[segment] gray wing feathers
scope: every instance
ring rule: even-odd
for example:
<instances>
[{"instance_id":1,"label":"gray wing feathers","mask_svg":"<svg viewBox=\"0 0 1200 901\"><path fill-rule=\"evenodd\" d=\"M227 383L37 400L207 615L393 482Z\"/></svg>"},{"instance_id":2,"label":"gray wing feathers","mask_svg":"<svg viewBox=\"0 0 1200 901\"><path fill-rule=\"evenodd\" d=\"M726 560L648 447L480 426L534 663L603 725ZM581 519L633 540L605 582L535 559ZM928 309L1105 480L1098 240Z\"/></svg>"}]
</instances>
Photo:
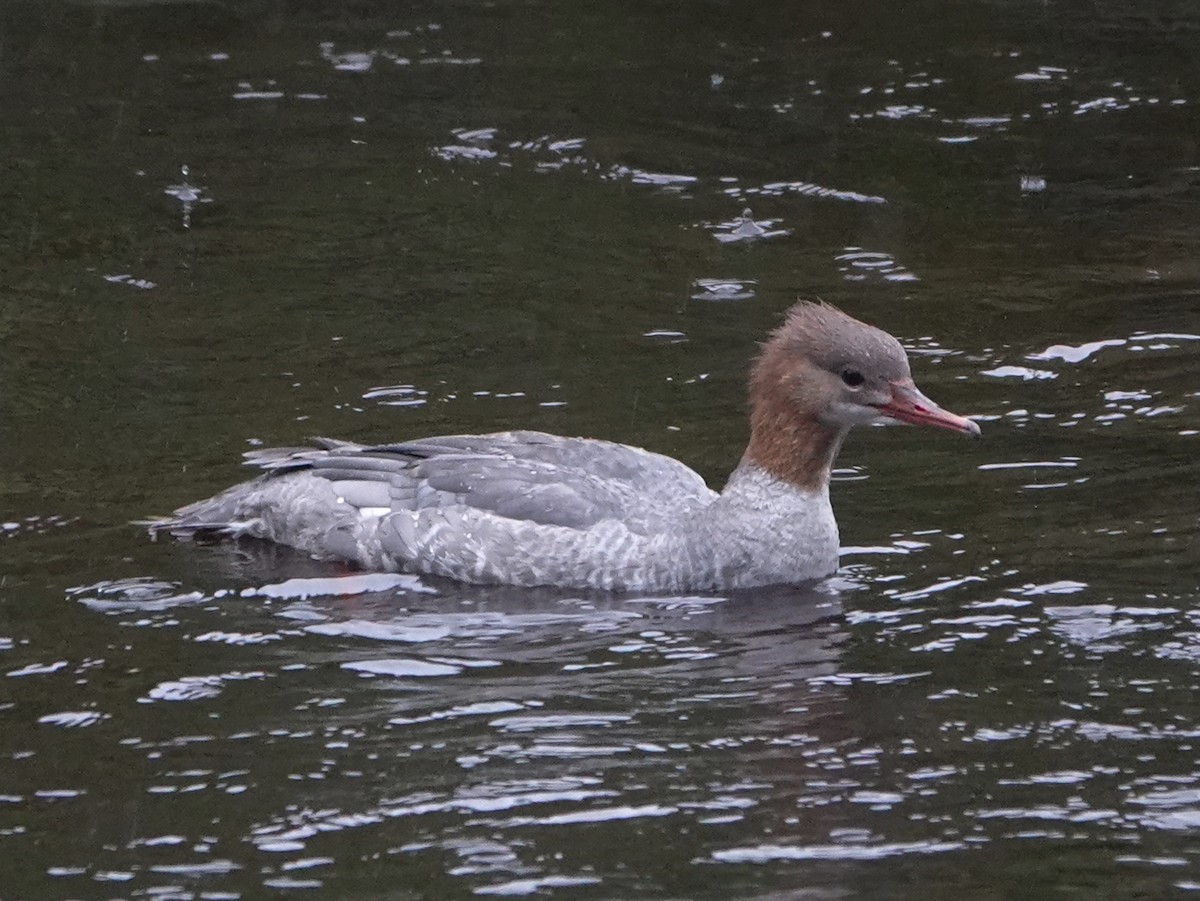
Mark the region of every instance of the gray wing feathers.
<instances>
[{"instance_id":1,"label":"gray wing feathers","mask_svg":"<svg viewBox=\"0 0 1200 901\"><path fill-rule=\"evenodd\" d=\"M482 455L456 455L430 457L413 466L413 474L418 484L418 507L461 505L489 511L507 518L583 529L599 520L622 516L630 505L625 486L576 469L565 469L545 463Z\"/></svg>"},{"instance_id":2,"label":"gray wing feathers","mask_svg":"<svg viewBox=\"0 0 1200 901\"><path fill-rule=\"evenodd\" d=\"M336 494L346 503L358 508L386 508L392 506L392 498L389 484L385 481L368 481L360 479L356 480L338 480L331 483Z\"/></svg>"},{"instance_id":3,"label":"gray wing feathers","mask_svg":"<svg viewBox=\"0 0 1200 901\"><path fill-rule=\"evenodd\" d=\"M352 452L362 450L363 446L351 442L328 438L316 437L310 439L316 447L282 447L261 449L247 452L243 454L245 465L251 466L270 472L275 472L302 469L323 458L331 451Z\"/></svg>"},{"instance_id":4,"label":"gray wing feathers","mask_svg":"<svg viewBox=\"0 0 1200 901\"><path fill-rule=\"evenodd\" d=\"M634 533L655 529L664 518L710 502L715 495L695 472L671 458L619 444L524 431L472 436L449 436L371 447L319 438L320 448L285 448L254 451L246 455L249 464L276 474L303 469L331 482L337 494L354 507L399 511L463 506L520 521L582 529L607 519L621 519Z\"/></svg>"},{"instance_id":5,"label":"gray wing feathers","mask_svg":"<svg viewBox=\"0 0 1200 901\"><path fill-rule=\"evenodd\" d=\"M316 447L261 449L247 454L247 462L263 474L149 525L181 535L205 531L260 537L299 548L319 557L353 560L368 568L425 572L477 583L578 585L604 588L673 585L679 571L712 565L712 560L691 553L679 524L717 497L694 471L667 457L609 442L562 438L534 432L511 432L492 435L443 437L372 447L320 438Z\"/></svg>"}]
</instances>

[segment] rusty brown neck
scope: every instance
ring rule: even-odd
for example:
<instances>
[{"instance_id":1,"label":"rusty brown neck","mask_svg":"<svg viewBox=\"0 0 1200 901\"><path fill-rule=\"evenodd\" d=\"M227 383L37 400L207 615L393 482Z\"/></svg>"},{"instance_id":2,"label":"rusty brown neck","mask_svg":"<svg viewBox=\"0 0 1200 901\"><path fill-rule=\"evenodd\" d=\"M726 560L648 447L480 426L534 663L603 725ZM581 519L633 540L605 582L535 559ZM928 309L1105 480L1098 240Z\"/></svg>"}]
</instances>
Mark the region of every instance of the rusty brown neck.
<instances>
[{"instance_id":1,"label":"rusty brown neck","mask_svg":"<svg viewBox=\"0 0 1200 901\"><path fill-rule=\"evenodd\" d=\"M798 415L781 382L770 378L753 378L751 386L751 436L744 459L779 479L810 492L822 491L827 485L830 469L846 432L821 422L815 415Z\"/></svg>"}]
</instances>

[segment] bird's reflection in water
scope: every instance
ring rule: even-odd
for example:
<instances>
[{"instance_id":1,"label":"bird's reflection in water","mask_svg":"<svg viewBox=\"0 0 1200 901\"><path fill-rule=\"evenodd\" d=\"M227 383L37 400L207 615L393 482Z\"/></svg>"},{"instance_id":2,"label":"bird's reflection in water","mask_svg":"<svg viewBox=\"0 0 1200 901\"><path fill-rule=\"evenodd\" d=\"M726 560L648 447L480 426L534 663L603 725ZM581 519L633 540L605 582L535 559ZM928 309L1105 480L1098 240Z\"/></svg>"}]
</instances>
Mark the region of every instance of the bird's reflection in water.
<instances>
[{"instance_id":1,"label":"bird's reflection in water","mask_svg":"<svg viewBox=\"0 0 1200 901\"><path fill-rule=\"evenodd\" d=\"M255 635L254 644L182 644L182 655L201 650L210 668L269 674L270 687L256 693L255 714L231 753L244 760L251 742L269 757L282 739L305 743L336 772L362 774L344 783L330 777L310 787L320 798L298 807L291 782L263 784L244 837L259 848L341 856L431 837L430 854L468 840L500 843L522 862L521 837L538 828L548 846L574 847L576 823L632 820L654 846L687 832L691 858L713 860L736 843L727 832L822 847L838 825L836 795L850 789L845 762L863 732L840 667L847 634L842 599L862 586L847 579L711 595L657 596L467 585L429 578L348 570L266 542L244 540L183 549L190 574L184 585L163 582L164 589L191 601L158 615L180 619L194 637ZM137 600L125 600L120 615L136 610Z\"/></svg>"},{"instance_id":2,"label":"bird's reflection in water","mask_svg":"<svg viewBox=\"0 0 1200 901\"><path fill-rule=\"evenodd\" d=\"M588 673L592 687L618 676L625 684L639 672L653 671L655 680L689 678L735 685L742 680L800 683L835 673L844 634L842 595L857 586L843 580L804 586L779 586L718 594L660 596L504 586L478 586L421 576L363 573L311 559L291 549L265 542L247 540L213 544L192 558L201 565L198 582L238 588L247 599L271 598L274 615L290 620L307 634L359 640L342 646L357 661L365 654L390 654L402 645L424 654L446 654L510 666L532 664L561 675ZM308 645L297 644L293 651L301 656Z\"/></svg>"}]
</instances>

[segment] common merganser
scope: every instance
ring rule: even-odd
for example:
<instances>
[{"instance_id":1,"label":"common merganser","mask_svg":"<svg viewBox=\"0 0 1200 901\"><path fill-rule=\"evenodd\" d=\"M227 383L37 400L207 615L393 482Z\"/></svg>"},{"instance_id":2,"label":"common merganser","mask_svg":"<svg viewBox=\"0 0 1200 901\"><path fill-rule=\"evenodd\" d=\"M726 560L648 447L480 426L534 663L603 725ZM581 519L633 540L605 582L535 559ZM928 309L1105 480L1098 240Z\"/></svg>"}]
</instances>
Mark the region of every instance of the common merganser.
<instances>
[{"instance_id":1,"label":"common merganser","mask_svg":"<svg viewBox=\"0 0 1200 901\"><path fill-rule=\"evenodd\" d=\"M852 426L895 422L936 426L978 437L979 425L936 406L915 387L905 351L895 338L824 303L800 302L764 345L749 378L751 440L741 461L721 493L711 490L696 472L672 458L622 444L527 431L429 438L371 446L330 439L314 439L315 448L258 450L244 455L265 474L149 523L151 530L186 537L199 533L250 536L298 548L318 558L351 562L365 569L433 574L471 583L660 592L723 590L820 579L835 572L838 562L838 531L829 498L830 466Z\"/></svg>"}]
</instances>

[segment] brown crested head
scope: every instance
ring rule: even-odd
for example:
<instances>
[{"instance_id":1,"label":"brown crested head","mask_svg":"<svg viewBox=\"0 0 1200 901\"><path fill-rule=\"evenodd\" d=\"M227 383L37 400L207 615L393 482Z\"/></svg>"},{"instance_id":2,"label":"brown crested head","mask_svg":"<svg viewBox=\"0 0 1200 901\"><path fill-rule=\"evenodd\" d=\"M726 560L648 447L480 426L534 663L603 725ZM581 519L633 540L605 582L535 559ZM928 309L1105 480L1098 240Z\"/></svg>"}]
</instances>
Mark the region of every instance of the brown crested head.
<instances>
[{"instance_id":1,"label":"brown crested head","mask_svg":"<svg viewBox=\"0 0 1200 901\"><path fill-rule=\"evenodd\" d=\"M915 388L906 353L898 341L887 332L862 322L825 303L801 302L790 309L783 324L770 335L753 367L750 378L751 440L747 453L748 459L777 477L806 488L817 489L827 481L831 463L847 430L855 425L891 422L926 424L979 435L977 424L941 409Z\"/></svg>"}]
</instances>

